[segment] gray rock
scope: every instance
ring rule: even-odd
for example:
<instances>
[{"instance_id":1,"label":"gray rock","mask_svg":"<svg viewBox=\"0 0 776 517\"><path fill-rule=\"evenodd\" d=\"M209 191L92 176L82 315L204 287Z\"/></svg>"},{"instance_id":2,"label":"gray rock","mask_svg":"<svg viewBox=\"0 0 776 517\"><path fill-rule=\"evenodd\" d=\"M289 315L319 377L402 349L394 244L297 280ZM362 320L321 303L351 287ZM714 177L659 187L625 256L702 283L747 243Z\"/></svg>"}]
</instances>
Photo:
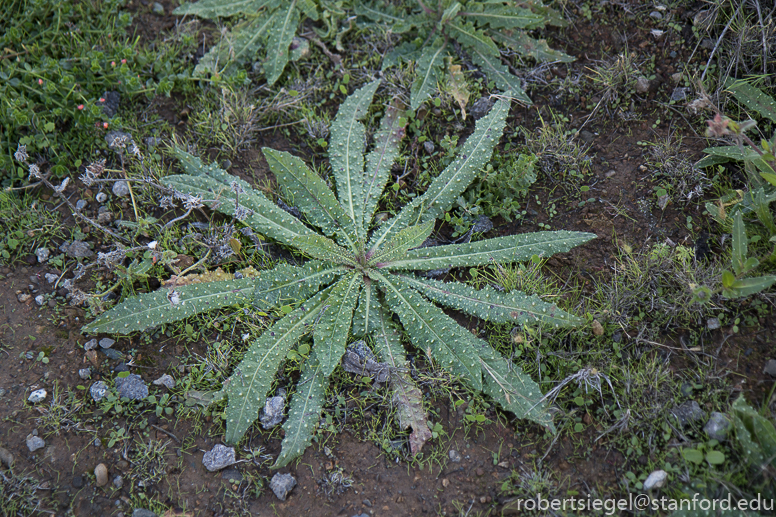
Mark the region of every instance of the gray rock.
<instances>
[{"instance_id":1,"label":"gray rock","mask_svg":"<svg viewBox=\"0 0 776 517\"><path fill-rule=\"evenodd\" d=\"M469 115L476 120L477 120L486 115L490 110L494 103L494 101L487 96L483 96L474 103L469 111Z\"/></svg>"},{"instance_id":2,"label":"gray rock","mask_svg":"<svg viewBox=\"0 0 776 517\"><path fill-rule=\"evenodd\" d=\"M38 436L28 435L26 439L26 444L31 453L45 447L45 442L42 438Z\"/></svg>"},{"instance_id":3,"label":"gray rock","mask_svg":"<svg viewBox=\"0 0 776 517\"><path fill-rule=\"evenodd\" d=\"M93 254L89 246L86 242L76 240L71 243L65 243L60 246L59 250L65 253L69 256L75 258L87 258L92 256Z\"/></svg>"},{"instance_id":4,"label":"gray rock","mask_svg":"<svg viewBox=\"0 0 776 517\"><path fill-rule=\"evenodd\" d=\"M121 489L123 486L123 477L119 475L118 475L114 477L113 484L117 489Z\"/></svg>"},{"instance_id":5,"label":"gray rock","mask_svg":"<svg viewBox=\"0 0 776 517\"><path fill-rule=\"evenodd\" d=\"M107 485L109 480L108 475L108 471L107 467L104 463L100 463L95 467L94 472L95 477L97 486L101 487Z\"/></svg>"},{"instance_id":6,"label":"gray rock","mask_svg":"<svg viewBox=\"0 0 776 517\"><path fill-rule=\"evenodd\" d=\"M106 193L104 192L99 192L96 196L96 200L100 203L104 203L107 201L108 197Z\"/></svg>"},{"instance_id":7,"label":"gray rock","mask_svg":"<svg viewBox=\"0 0 776 517\"><path fill-rule=\"evenodd\" d=\"M776 377L776 360L772 359L769 359L766 363L763 372L773 377Z\"/></svg>"},{"instance_id":8,"label":"gray rock","mask_svg":"<svg viewBox=\"0 0 776 517\"><path fill-rule=\"evenodd\" d=\"M43 263L47 261L50 255L50 250L49 252L48 248L42 247L43 248L38 248L35 252L35 254L39 263Z\"/></svg>"},{"instance_id":9,"label":"gray rock","mask_svg":"<svg viewBox=\"0 0 776 517\"><path fill-rule=\"evenodd\" d=\"M4 448L0 448L0 464L10 469L14 463L14 457L11 452Z\"/></svg>"},{"instance_id":10,"label":"gray rock","mask_svg":"<svg viewBox=\"0 0 776 517\"><path fill-rule=\"evenodd\" d=\"M83 476L79 475L75 475L72 479L71 484L74 488L82 488L84 484Z\"/></svg>"},{"instance_id":11,"label":"gray rock","mask_svg":"<svg viewBox=\"0 0 776 517\"><path fill-rule=\"evenodd\" d=\"M157 514L149 510L145 509L138 509L134 509L134 510L132 514L132 517L157 517Z\"/></svg>"},{"instance_id":12,"label":"gray rock","mask_svg":"<svg viewBox=\"0 0 776 517\"><path fill-rule=\"evenodd\" d=\"M91 369L89 368L82 368L84 369L79 369L78 374L81 379L86 380L90 378L91 374Z\"/></svg>"},{"instance_id":13,"label":"gray rock","mask_svg":"<svg viewBox=\"0 0 776 517\"><path fill-rule=\"evenodd\" d=\"M120 397L126 397L132 400L141 400L148 396L148 388L146 384L138 374L131 374L125 377L117 377L115 380L115 384Z\"/></svg>"},{"instance_id":14,"label":"gray rock","mask_svg":"<svg viewBox=\"0 0 776 517\"><path fill-rule=\"evenodd\" d=\"M30 294L26 293L18 293L17 298L20 303L24 303L33 297Z\"/></svg>"},{"instance_id":15,"label":"gray rock","mask_svg":"<svg viewBox=\"0 0 776 517\"><path fill-rule=\"evenodd\" d=\"M114 183L112 190L113 194L118 197L124 197L130 194L128 183L123 180Z\"/></svg>"},{"instance_id":16,"label":"gray rock","mask_svg":"<svg viewBox=\"0 0 776 517\"><path fill-rule=\"evenodd\" d=\"M591 132L584 130L579 133L579 134L582 140L586 143L591 143L595 137Z\"/></svg>"},{"instance_id":17,"label":"gray rock","mask_svg":"<svg viewBox=\"0 0 776 517\"><path fill-rule=\"evenodd\" d=\"M163 374L162 376L157 379L153 381L153 384L167 387L169 389L173 389L176 383L173 377L167 374Z\"/></svg>"},{"instance_id":18,"label":"gray rock","mask_svg":"<svg viewBox=\"0 0 776 517\"><path fill-rule=\"evenodd\" d=\"M46 278L47 283L52 284L58 280L59 276L55 274L50 273L46 273L44 276L45 280Z\"/></svg>"},{"instance_id":19,"label":"gray rock","mask_svg":"<svg viewBox=\"0 0 776 517\"><path fill-rule=\"evenodd\" d=\"M719 319L717 318L709 318L707 321L707 329L712 330L719 329L721 325Z\"/></svg>"},{"instance_id":20,"label":"gray rock","mask_svg":"<svg viewBox=\"0 0 776 517\"><path fill-rule=\"evenodd\" d=\"M671 97L671 101L681 101L686 99L689 91L690 93L690 88L684 87L676 87L673 91Z\"/></svg>"},{"instance_id":21,"label":"gray rock","mask_svg":"<svg viewBox=\"0 0 776 517\"><path fill-rule=\"evenodd\" d=\"M111 222L113 218L113 214L111 212L107 211L102 211L98 213L97 221L101 224L107 224ZM102 207L100 208L104 208L106 207Z\"/></svg>"},{"instance_id":22,"label":"gray rock","mask_svg":"<svg viewBox=\"0 0 776 517\"><path fill-rule=\"evenodd\" d=\"M452 449L448 451L448 456L451 462L456 463L460 463L462 459L461 454L457 451L453 449Z\"/></svg>"},{"instance_id":23,"label":"gray rock","mask_svg":"<svg viewBox=\"0 0 776 517\"><path fill-rule=\"evenodd\" d=\"M643 483L643 487L645 491L663 487L667 479L667 473L663 470L656 470L651 473Z\"/></svg>"},{"instance_id":24,"label":"gray rock","mask_svg":"<svg viewBox=\"0 0 776 517\"><path fill-rule=\"evenodd\" d=\"M38 306L43 306L45 302L45 296L43 295L39 295L35 297L35 301Z\"/></svg>"},{"instance_id":25,"label":"gray rock","mask_svg":"<svg viewBox=\"0 0 776 517\"><path fill-rule=\"evenodd\" d=\"M243 475L236 469L228 469L223 471L221 475L222 479L229 481L237 482L238 483L243 480Z\"/></svg>"},{"instance_id":26,"label":"gray rock","mask_svg":"<svg viewBox=\"0 0 776 517\"><path fill-rule=\"evenodd\" d=\"M693 385L690 383L683 383L680 387L680 391L683 396L688 397L692 396L694 389Z\"/></svg>"},{"instance_id":27,"label":"gray rock","mask_svg":"<svg viewBox=\"0 0 776 517\"><path fill-rule=\"evenodd\" d=\"M289 492L296 486L297 482L295 478L290 474L286 474L276 473L273 477L270 483L270 487L276 497L282 501L285 501Z\"/></svg>"},{"instance_id":28,"label":"gray rock","mask_svg":"<svg viewBox=\"0 0 776 517\"><path fill-rule=\"evenodd\" d=\"M90 388L90 394L94 401L100 401L106 395L108 388L106 384L102 381L96 381Z\"/></svg>"},{"instance_id":29,"label":"gray rock","mask_svg":"<svg viewBox=\"0 0 776 517\"><path fill-rule=\"evenodd\" d=\"M120 352L116 350L110 349L102 349L102 351L109 359L114 360L120 360L124 359L124 355Z\"/></svg>"},{"instance_id":30,"label":"gray rock","mask_svg":"<svg viewBox=\"0 0 776 517\"><path fill-rule=\"evenodd\" d=\"M671 410L671 414L675 417L681 426L685 426L691 423L704 419L706 415L705 410L704 412L696 401L688 401Z\"/></svg>"},{"instance_id":31,"label":"gray rock","mask_svg":"<svg viewBox=\"0 0 776 517\"><path fill-rule=\"evenodd\" d=\"M161 144L162 140L161 138L155 137L146 137L144 141L146 145L149 149L153 149L157 147Z\"/></svg>"},{"instance_id":32,"label":"gray rock","mask_svg":"<svg viewBox=\"0 0 776 517\"><path fill-rule=\"evenodd\" d=\"M161 3L157 2L156 1L153 5L153 13L161 16L165 15L165 11L164 7Z\"/></svg>"},{"instance_id":33,"label":"gray rock","mask_svg":"<svg viewBox=\"0 0 776 517\"><path fill-rule=\"evenodd\" d=\"M80 211L87 207L88 203L84 200L83 199L79 199L76 203L76 209Z\"/></svg>"},{"instance_id":34,"label":"gray rock","mask_svg":"<svg viewBox=\"0 0 776 517\"><path fill-rule=\"evenodd\" d=\"M204 454L202 462L209 472L213 472L221 470L236 463L234 448L225 446L221 444L217 444L209 451Z\"/></svg>"},{"instance_id":35,"label":"gray rock","mask_svg":"<svg viewBox=\"0 0 776 517\"><path fill-rule=\"evenodd\" d=\"M87 351L97 348L98 344L97 340L95 339L91 339L84 344L84 350Z\"/></svg>"},{"instance_id":36,"label":"gray rock","mask_svg":"<svg viewBox=\"0 0 776 517\"><path fill-rule=\"evenodd\" d=\"M101 347L105 349L110 348L115 344L115 340L114 340L110 338L104 338L99 341L100 348Z\"/></svg>"},{"instance_id":37,"label":"gray rock","mask_svg":"<svg viewBox=\"0 0 776 517\"><path fill-rule=\"evenodd\" d=\"M265 406L260 417L260 422L263 428L268 430L279 424L283 419L283 412L285 404L285 399L280 396L275 396L266 400Z\"/></svg>"},{"instance_id":38,"label":"gray rock","mask_svg":"<svg viewBox=\"0 0 776 517\"><path fill-rule=\"evenodd\" d=\"M426 140L423 145L425 150L428 154L432 154L435 150L435 146L432 141Z\"/></svg>"},{"instance_id":39,"label":"gray rock","mask_svg":"<svg viewBox=\"0 0 776 517\"><path fill-rule=\"evenodd\" d=\"M718 412L712 412L708 421L703 429L709 437L721 442L725 440L730 429L731 425L725 414Z\"/></svg>"},{"instance_id":40,"label":"gray rock","mask_svg":"<svg viewBox=\"0 0 776 517\"><path fill-rule=\"evenodd\" d=\"M638 77L635 86L635 91L639 93L646 93L649 89L649 80L645 77Z\"/></svg>"},{"instance_id":41,"label":"gray rock","mask_svg":"<svg viewBox=\"0 0 776 517\"><path fill-rule=\"evenodd\" d=\"M47 395L47 391L44 389L39 389L32 392L28 397L28 401L34 404L41 402L45 399Z\"/></svg>"},{"instance_id":42,"label":"gray rock","mask_svg":"<svg viewBox=\"0 0 776 517\"><path fill-rule=\"evenodd\" d=\"M663 17L662 13L661 13L658 11L653 11L648 15L652 18L656 20L661 20Z\"/></svg>"}]
</instances>

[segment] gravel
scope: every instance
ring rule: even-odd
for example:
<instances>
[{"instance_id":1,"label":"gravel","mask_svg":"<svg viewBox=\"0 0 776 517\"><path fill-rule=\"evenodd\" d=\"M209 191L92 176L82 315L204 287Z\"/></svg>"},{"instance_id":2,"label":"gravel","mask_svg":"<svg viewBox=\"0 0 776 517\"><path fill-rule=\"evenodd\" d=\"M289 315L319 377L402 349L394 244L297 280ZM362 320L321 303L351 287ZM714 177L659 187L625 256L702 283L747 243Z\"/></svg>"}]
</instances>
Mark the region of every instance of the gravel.
<instances>
[{"instance_id":1,"label":"gravel","mask_svg":"<svg viewBox=\"0 0 776 517\"><path fill-rule=\"evenodd\" d=\"M270 487L276 497L282 501L285 501L289 492L296 486L297 482L295 478L290 474L286 474L276 473L273 477L270 483Z\"/></svg>"},{"instance_id":2,"label":"gravel","mask_svg":"<svg viewBox=\"0 0 776 517\"><path fill-rule=\"evenodd\" d=\"M235 463L236 461L234 448L225 446L221 444L217 444L209 451L204 454L202 462L209 472L213 472L221 470Z\"/></svg>"},{"instance_id":3,"label":"gravel","mask_svg":"<svg viewBox=\"0 0 776 517\"><path fill-rule=\"evenodd\" d=\"M42 438L38 436L28 435L26 439L26 444L31 453L32 452L36 451L45 447L45 442Z\"/></svg>"}]
</instances>

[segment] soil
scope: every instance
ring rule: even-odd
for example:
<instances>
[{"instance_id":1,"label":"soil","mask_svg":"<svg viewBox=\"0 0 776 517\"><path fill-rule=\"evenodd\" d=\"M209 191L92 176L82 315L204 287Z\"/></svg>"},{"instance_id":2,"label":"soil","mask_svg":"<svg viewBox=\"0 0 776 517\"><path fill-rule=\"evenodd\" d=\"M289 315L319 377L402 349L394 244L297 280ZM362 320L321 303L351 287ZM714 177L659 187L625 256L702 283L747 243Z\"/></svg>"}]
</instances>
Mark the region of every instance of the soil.
<instances>
[{"instance_id":1,"label":"soil","mask_svg":"<svg viewBox=\"0 0 776 517\"><path fill-rule=\"evenodd\" d=\"M586 493L595 487L601 496L616 488L635 461L593 441L606 428L599 423L575 438L589 442L585 454L566 436L554 442L540 428L491 410L486 414L494 423L463 429L464 407L452 409L445 400L434 400L439 421L448 436L437 441L434 459L417 466L393 461L376 444L348 430L308 449L299 461L277 472L294 474L298 483L286 501L279 501L267 487L257 496L246 478L259 475L266 486L274 473L266 464L240 463L224 472L209 473L202 465L202 456L221 440L223 429L206 417L195 421L155 415L150 405L143 417L149 419L146 434L130 437L167 443L159 480L146 486L145 494L179 511L169 515L228 515L244 510L258 516L311 516L507 515L519 513L499 488L514 470L534 468L538 460L564 490ZM30 475L49 496L39 515L131 515L133 505L143 502L125 477L123 488L114 487L114 478L137 473L121 443L109 448L110 425L124 426L122 417L102 418L98 409L89 420L73 428L65 416L58 427L47 427L44 412L26 399L37 388L48 389L47 405L57 395L63 402L69 393L102 379L111 379L129 363L159 398L167 389L149 384L163 374L181 367L185 351L204 355L211 335L186 349L177 340L163 337L149 345L122 338L111 348L125 354L125 361L110 360L99 350L93 363L84 353L84 310L62 305L37 307L34 296L52 291L42 276L57 271L30 258L29 263L0 269L0 358L0 445L15 455L14 472ZM572 28L545 32L552 45L578 57L574 63L549 69L548 76L580 74L598 61L628 51L657 56L656 78L638 105L638 117L631 121L598 116L583 127L591 136L592 175L585 179L589 195L603 201L582 207L548 178L542 178L535 188L540 204L530 200L527 208L536 214L522 223L500 224L493 235L539 230L539 223L595 233L599 238L550 262L551 267L578 271L591 277L606 275L618 242L638 247L650 241L695 244L686 223L688 215L703 226L704 219L696 205L672 205L646 213L637 205L640 198L654 198L652 178L642 168L645 148L637 143L662 138L677 130L686 136L684 152L696 160L705 144L679 116L672 124L658 121L656 102L666 102L673 88L669 77L693 51L694 40L683 41L676 34L658 41L649 32L650 24L611 7L614 22L605 24L579 17ZM733 390L747 393L751 400L763 400L773 381L762 372L776 342L774 320L763 318L757 331L734 334L729 326L713 332L707 360L715 360L733 379ZM585 103L573 97L556 96L550 85L532 90L535 107L513 109L513 123L535 128L548 107L570 118L572 127L579 127L590 112L579 110ZM132 0L127 7L134 12L136 33L148 41L173 28L178 18L170 15L173 5L164 1L165 16L153 15L151 2ZM269 135L267 140L240 154L228 170L256 184L269 175L258 149L262 144L291 151L293 144ZM672 370L681 371L684 359L680 334L670 334L648 353L667 357ZM160 97L147 106L173 126L186 125L183 102ZM247 445L275 457L280 451L280 436L255 430ZM341 471L352 478L352 486L326 496L324 479ZM94 468L102 462L108 467L109 481L106 487L95 486ZM46 447L30 453L25 442L34 430L46 441ZM548 218L546 207L556 201L562 213ZM89 380L80 379L78 369L92 368ZM48 363L37 360L40 351L48 357ZM684 21L689 13L678 12L677 18Z\"/></svg>"}]
</instances>

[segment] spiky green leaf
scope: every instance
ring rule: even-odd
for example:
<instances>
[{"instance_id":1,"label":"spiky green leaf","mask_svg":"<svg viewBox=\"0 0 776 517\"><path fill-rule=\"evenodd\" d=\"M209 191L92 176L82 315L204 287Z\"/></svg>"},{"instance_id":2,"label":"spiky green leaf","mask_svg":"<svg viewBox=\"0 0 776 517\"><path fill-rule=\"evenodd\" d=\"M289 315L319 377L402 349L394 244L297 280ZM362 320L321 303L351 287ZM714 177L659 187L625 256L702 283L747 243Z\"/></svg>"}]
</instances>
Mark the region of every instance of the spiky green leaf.
<instances>
[{"instance_id":1,"label":"spiky green leaf","mask_svg":"<svg viewBox=\"0 0 776 517\"><path fill-rule=\"evenodd\" d=\"M509 109L509 101L499 100L487 115L477 121L474 132L465 142L455 160L446 167L438 177L434 179L424 194L416 198L402 209L399 213L375 231L368 246L371 251L381 247L384 242L406 227L438 218L444 214L467 188L480 171L490 159L494 147L502 135Z\"/></svg>"},{"instance_id":2,"label":"spiky green leaf","mask_svg":"<svg viewBox=\"0 0 776 517\"><path fill-rule=\"evenodd\" d=\"M512 6L496 6L492 4L484 3L473 5L482 9L474 10L461 13L468 20L473 20L482 25L488 24L492 28L500 28L511 29L515 28L528 29L543 27L546 21L544 17L527 9L520 8Z\"/></svg>"},{"instance_id":3,"label":"spiky green leaf","mask_svg":"<svg viewBox=\"0 0 776 517\"><path fill-rule=\"evenodd\" d=\"M314 225L320 227L326 235L332 236L337 235L350 245L351 249L355 249L355 241L358 237L353 220L349 218L326 183L315 172L311 171L301 159L288 153L267 148L262 148L271 171L275 174L276 179L289 196L293 196L293 202L305 215L307 220Z\"/></svg>"},{"instance_id":4,"label":"spiky green leaf","mask_svg":"<svg viewBox=\"0 0 776 517\"><path fill-rule=\"evenodd\" d=\"M281 468L302 454L310 444L322 412L328 378L316 356L314 351L305 362L302 374L297 384L297 389L292 397L286 422L282 426L285 432L281 452L272 468Z\"/></svg>"},{"instance_id":5,"label":"spiky green leaf","mask_svg":"<svg viewBox=\"0 0 776 517\"><path fill-rule=\"evenodd\" d=\"M730 287L723 287L723 295L728 298L737 298L747 296L761 292L770 287L776 282L776 276L771 275L769 276L751 277L735 280L731 283Z\"/></svg>"},{"instance_id":6,"label":"spiky green leaf","mask_svg":"<svg viewBox=\"0 0 776 517\"><path fill-rule=\"evenodd\" d=\"M116 333L127 334L134 331L140 331L163 324L175 322L203 312L249 301L259 279L255 278L248 278L192 284L167 289L163 289L129 298L109 311L99 316L92 322L84 327L83 331L91 333Z\"/></svg>"},{"instance_id":7,"label":"spiky green leaf","mask_svg":"<svg viewBox=\"0 0 776 517\"><path fill-rule=\"evenodd\" d=\"M515 30L517 31L493 31L491 35L494 41L512 49L525 56L533 58L538 62L573 62L575 58L558 50L550 48L546 40L542 39L534 39L524 32Z\"/></svg>"},{"instance_id":8,"label":"spiky green leaf","mask_svg":"<svg viewBox=\"0 0 776 517\"><path fill-rule=\"evenodd\" d=\"M322 368L324 375L329 376L340 360L345 351L349 331L351 327L353 313L361 286L361 277L357 272L353 272L339 280L332 288L331 292L326 301L325 310L321 309L321 316L314 329L314 344L317 356Z\"/></svg>"},{"instance_id":9,"label":"spiky green leaf","mask_svg":"<svg viewBox=\"0 0 776 517\"><path fill-rule=\"evenodd\" d=\"M366 157L365 182L363 188L363 205L361 209L365 227L367 227L375 212L379 200L390 176L390 171L399 153L401 140L404 136L407 119L402 116L403 112L400 102L395 100L387 109L381 120L380 127L374 137L375 147Z\"/></svg>"},{"instance_id":10,"label":"spiky green leaf","mask_svg":"<svg viewBox=\"0 0 776 517\"><path fill-rule=\"evenodd\" d=\"M331 133L329 157L337 188L338 198L347 215L351 218L362 236L365 234L363 215L360 209L363 204L364 166L364 151L366 132L364 125L360 122L366 115L380 81L378 80L367 84L349 96L339 109L331 128Z\"/></svg>"},{"instance_id":11,"label":"spiky green leaf","mask_svg":"<svg viewBox=\"0 0 776 517\"><path fill-rule=\"evenodd\" d=\"M476 49L484 54L496 57L499 56L499 50L493 40L485 31L479 30L472 24L456 21L446 26L446 31L462 45L466 47Z\"/></svg>"},{"instance_id":12,"label":"spiky green leaf","mask_svg":"<svg viewBox=\"0 0 776 517\"><path fill-rule=\"evenodd\" d=\"M538 232L495 238L474 242L422 248L408 251L406 258L391 262L385 269L401 269L428 270L459 267L467 267L497 263L525 261L534 255L547 256L565 252L594 238L595 234L582 232L560 231Z\"/></svg>"},{"instance_id":13,"label":"spiky green leaf","mask_svg":"<svg viewBox=\"0 0 776 517\"><path fill-rule=\"evenodd\" d=\"M211 19L219 17L226 17L241 14L253 14L265 7L273 8L277 6L279 0L201 0L195 3L186 3L175 9L172 14L179 15L193 15L202 18Z\"/></svg>"},{"instance_id":14,"label":"spiky green leaf","mask_svg":"<svg viewBox=\"0 0 776 517\"><path fill-rule=\"evenodd\" d=\"M345 267L321 261L311 260L301 266L294 266L284 263L269 271L263 272L261 279L257 284L254 294L254 305L261 307L276 307L295 300L304 300L318 292L322 286L326 286L330 284L339 276L348 271Z\"/></svg>"},{"instance_id":15,"label":"spiky green leaf","mask_svg":"<svg viewBox=\"0 0 776 517\"><path fill-rule=\"evenodd\" d=\"M380 308L374 283L370 281L366 283L360 294L357 308L353 315L352 334L360 338L377 330L378 311Z\"/></svg>"},{"instance_id":16,"label":"spiky green leaf","mask_svg":"<svg viewBox=\"0 0 776 517\"><path fill-rule=\"evenodd\" d=\"M579 325L584 321L560 309L554 304L549 303L536 296L515 291L508 293L499 292L488 285L479 290L465 284L454 282L445 282L429 279L421 279L402 275L398 277L408 286L417 290L433 301L454 308L483 319L498 323L524 324L538 322L558 326Z\"/></svg>"},{"instance_id":17,"label":"spiky green leaf","mask_svg":"<svg viewBox=\"0 0 776 517\"><path fill-rule=\"evenodd\" d=\"M213 164L206 166L197 158L177 148L175 152L188 174L169 176L161 180L162 183L184 194L201 197L204 203L211 208L234 217L237 195L232 188L233 184L244 191L239 196L240 205L252 211L242 222L268 237L288 245L298 236L317 235L297 219L272 203L261 193L255 190L246 182L227 173Z\"/></svg>"},{"instance_id":18,"label":"spiky green leaf","mask_svg":"<svg viewBox=\"0 0 776 517\"><path fill-rule=\"evenodd\" d=\"M493 56L482 52L475 48L471 48L471 55L473 63L482 69L489 79L495 82L496 86L503 91L509 92L514 99L526 105L531 105L532 101L523 90L521 82L519 78L511 74L507 67L503 64L498 56Z\"/></svg>"},{"instance_id":19,"label":"spiky green leaf","mask_svg":"<svg viewBox=\"0 0 776 517\"><path fill-rule=\"evenodd\" d=\"M735 272L738 276L744 272L744 265L748 251L746 231L744 225L742 216L740 210L735 213L732 232L732 265Z\"/></svg>"},{"instance_id":20,"label":"spiky green leaf","mask_svg":"<svg viewBox=\"0 0 776 517\"><path fill-rule=\"evenodd\" d=\"M433 231L435 224L435 220L430 220L424 224L416 225L405 228L396 234L394 238L382 247L369 259L368 264L370 266L380 267L380 264L389 263L394 260L405 257L408 251L423 244Z\"/></svg>"},{"instance_id":21,"label":"spiky green leaf","mask_svg":"<svg viewBox=\"0 0 776 517\"><path fill-rule=\"evenodd\" d=\"M335 242L323 236L317 235L312 235L294 238L292 246L314 258L326 261L352 266L356 266L356 258L354 254L347 249L339 245Z\"/></svg>"},{"instance_id":22,"label":"spiky green leaf","mask_svg":"<svg viewBox=\"0 0 776 517\"><path fill-rule=\"evenodd\" d=\"M725 82L725 87L732 92L736 99L742 103L749 109L757 112L762 116L767 118L776 123L776 101L773 97L743 81L738 81L731 77L728 77Z\"/></svg>"},{"instance_id":23,"label":"spiky green leaf","mask_svg":"<svg viewBox=\"0 0 776 517\"><path fill-rule=\"evenodd\" d=\"M300 13L296 6L298 0L291 0L288 5L287 10L280 11L277 19L270 29L266 55L264 66L266 80L269 85L273 85L281 75L288 61L289 49L300 21Z\"/></svg>"},{"instance_id":24,"label":"spiky green leaf","mask_svg":"<svg viewBox=\"0 0 776 517\"><path fill-rule=\"evenodd\" d=\"M761 171L767 173L773 173L774 171L761 157L753 148L746 147L743 154L740 148L735 145L730 146L721 146L706 148L703 152L712 156L703 157L695 166L699 168L704 168L731 160L744 161L750 161Z\"/></svg>"},{"instance_id":25,"label":"spiky green leaf","mask_svg":"<svg viewBox=\"0 0 776 517\"><path fill-rule=\"evenodd\" d=\"M555 430L551 416L546 410L542 400L543 396L540 388L532 379L519 368L506 360L485 342L481 340L477 340L480 344L477 352L482 370L483 384L483 391L490 396L504 408L514 413L516 417L528 419Z\"/></svg>"},{"instance_id":26,"label":"spiky green leaf","mask_svg":"<svg viewBox=\"0 0 776 517\"><path fill-rule=\"evenodd\" d=\"M423 23L423 18L418 16L408 15L403 12L387 12L391 5L381 5L380 9L376 8L372 5L367 5L363 2L357 2L355 8L355 12L358 16L362 16L374 21L382 23L390 27L393 34L402 34Z\"/></svg>"},{"instance_id":27,"label":"spiky green leaf","mask_svg":"<svg viewBox=\"0 0 776 517\"><path fill-rule=\"evenodd\" d=\"M398 314L403 326L407 329L409 337L413 344L422 350L432 359L436 360L440 366L460 377L470 386L478 390L483 389L479 363L475 350L472 346L473 336L438 308L424 300L419 294L403 286L393 278L376 273L381 288L384 292L386 301L394 312Z\"/></svg>"},{"instance_id":28,"label":"spiky green leaf","mask_svg":"<svg viewBox=\"0 0 776 517\"><path fill-rule=\"evenodd\" d=\"M238 442L258 416L258 412L264 403L274 377L281 362L300 338L309 332L310 327L318 316L331 288L328 288L310 299L301 306L278 321L253 342L230 378L226 390L228 398L228 405L225 411L226 428L225 442L234 444Z\"/></svg>"},{"instance_id":29,"label":"spiky green leaf","mask_svg":"<svg viewBox=\"0 0 776 517\"><path fill-rule=\"evenodd\" d=\"M407 363L404 350L401 344L399 329L391 319L390 310L379 308L377 314L377 328L374 333L375 348L382 361L388 364L391 368L391 374L390 387L392 395L391 401L396 406L400 429L405 429L409 427L413 429L409 440L412 454L417 454L421 449L424 443L432 437L426 413L423 407L423 399L421 391L407 371Z\"/></svg>"},{"instance_id":30,"label":"spiky green leaf","mask_svg":"<svg viewBox=\"0 0 776 517\"><path fill-rule=\"evenodd\" d=\"M422 49L421 55L416 64L416 77L411 86L410 99L411 109L416 110L429 97L436 87L440 77L447 46L443 38L437 38L432 44Z\"/></svg>"},{"instance_id":31,"label":"spiky green leaf","mask_svg":"<svg viewBox=\"0 0 776 517\"><path fill-rule=\"evenodd\" d=\"M274 23L276 12L272 12L261 16L252 18L236 25L214 46L201 58L195 67L193 75L197 76L206 75L207 73L220 74L235 64L244 64L255 58L261 47L269 27Z\"/></svg>"}]
</instances>

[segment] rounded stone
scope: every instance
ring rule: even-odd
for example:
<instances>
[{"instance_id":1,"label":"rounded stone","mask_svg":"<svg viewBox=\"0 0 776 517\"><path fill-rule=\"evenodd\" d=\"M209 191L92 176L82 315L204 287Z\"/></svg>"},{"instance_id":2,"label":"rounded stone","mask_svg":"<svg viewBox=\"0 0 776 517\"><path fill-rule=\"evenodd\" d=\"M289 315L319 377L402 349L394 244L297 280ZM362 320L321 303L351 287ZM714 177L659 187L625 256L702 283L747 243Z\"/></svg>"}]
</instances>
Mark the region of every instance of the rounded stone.
<instances>
[{"instance_id":1,"label":"rounded stone","mask_svg":"<svg viewBox=\"0 0 776 517\"><path fill-rule=\"evenodd\" d=\"M95 477L97 486L101 487L107 485L109 480L108 473L108 468L104 463L100 463L95 467L94 472Z\"/></svg>"}]
</instances>

